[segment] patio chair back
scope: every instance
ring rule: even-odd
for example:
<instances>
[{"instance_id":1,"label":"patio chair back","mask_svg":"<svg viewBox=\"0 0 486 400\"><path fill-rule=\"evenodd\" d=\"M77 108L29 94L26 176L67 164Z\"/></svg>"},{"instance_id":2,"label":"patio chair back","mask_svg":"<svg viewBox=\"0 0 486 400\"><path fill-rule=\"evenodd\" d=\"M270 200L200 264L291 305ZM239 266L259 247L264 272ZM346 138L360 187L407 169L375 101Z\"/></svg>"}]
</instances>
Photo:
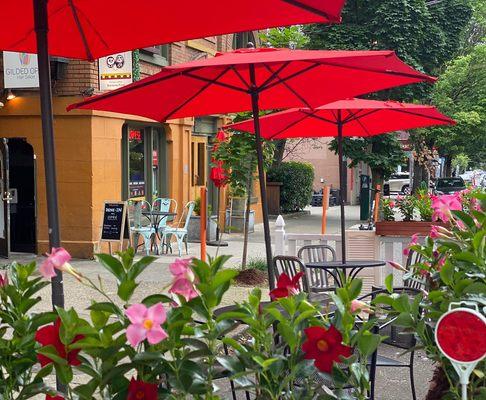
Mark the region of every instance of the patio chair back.
<instances>
[{"instance_id":1,"label":"patio chair back","mask_svg":"<svg viewBox=\"0 0 486 400\"><path fill-rule=\"evenodd\" d=\"M132 199L128 201L128 211L130 228L135 229L151 225L150 224L150 218L143 216L142 212L146 211L150 212L152 211L152 207L148 201L142 200L138 200Z\"/></svg>"},{"instance_id":2,"label":"patio chair back","mask_svg":"<svg viewBox=\"0 0 486 400\"><path fill-rule=\"evenodd\" d=\"M177 213L177 202L175 199L167 198L158 198L153 201L152 209L153 211L170 212ZM170 217L161 218L158 225L158 229L164 228L167 224L167 222L173 221L174 217L170 216Z\"/></svg>"},{"instance_id":3,"label":"patio chair back","mask_svg":"<svg viewBox=\"0 0 486 400\"><path fill-rule=\"evenodd\" d=\"M305 265L303 263L298 257L290 256L280 256L282 255L273 257L273 266L276 280L277 278L277 281L279 277L283 272L291 278L295 277L299 272L303 272L304 274L299 282L299 290L309 293L309 287L307 278Z\"/></svg>"},{"instance_id":4,"label":"patio chair back","mask_svg":"<svg viewBox=\"0 0 486 400\"><path fill-rule=\"evenodd\" d=\"M404 286L418 290L425 289L426 282L424 278L416 277L410 277L404 281ZM410 270L411 266L421 262L423 258L422 255L412 250L411 249L408 255L406 264L405 268L408 272Z\"/></svg>"},{"instance_id":5,"label":"patio chair back","mask_svg":"<svg viewBox=\"0 0 486 400\"><path fill-rule=\"evenodd\" d=\"M307 245L300 248L297 257L306 263L313 262L336 261L336 252L330 245ZM334 286L329 286L329 275L325 270L316 268L305 268L307 277L311 292L320 292L334 290Z\"/></svg>"},{"instance_id":6,"label":"patio chair back","mask_svg":"<svg viewBox=\"0 0 486 400\"><path fill-rule=\"evenodd\" d=\"M182 228L187 231L190 219L192 216L195 207L195 203L194 201L190 201L185 205L181 218L179 222L179 227L183 224Z\"/></svg>"}]
</instances>

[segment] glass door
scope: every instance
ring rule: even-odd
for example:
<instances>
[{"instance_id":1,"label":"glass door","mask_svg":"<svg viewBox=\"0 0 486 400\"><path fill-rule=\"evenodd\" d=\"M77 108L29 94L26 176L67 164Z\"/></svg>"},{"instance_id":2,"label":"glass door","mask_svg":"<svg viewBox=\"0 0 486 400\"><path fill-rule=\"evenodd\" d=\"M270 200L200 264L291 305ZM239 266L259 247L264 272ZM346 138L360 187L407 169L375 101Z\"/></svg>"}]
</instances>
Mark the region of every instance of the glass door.
<instances>
[{"instance_id":1,"label":"glass door","mask_svg":"<svg viewBox=\"0 0 486 400\"><path fill-rule=\"evenodd\" d=\"M7 139L0 139L0 196L1 200L0 211L0 257L7 258L9 257L9 244L10 212L9 174L8 167L8 150Z\"/></svg>"}]
</instances>

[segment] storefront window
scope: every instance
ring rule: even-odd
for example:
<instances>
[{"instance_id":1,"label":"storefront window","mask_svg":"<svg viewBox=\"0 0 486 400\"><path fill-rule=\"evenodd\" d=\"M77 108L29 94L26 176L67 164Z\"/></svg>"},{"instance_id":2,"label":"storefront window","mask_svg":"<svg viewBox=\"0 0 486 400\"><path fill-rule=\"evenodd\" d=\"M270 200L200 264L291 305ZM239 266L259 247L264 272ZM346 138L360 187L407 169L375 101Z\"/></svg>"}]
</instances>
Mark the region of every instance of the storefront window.
<instances>
[{"instance_id":1,"label":"storefront window","mask_svg":"<svg viewBox=\"0 0 486 400\"><path fill-rule=\"evenodd\" d=\"M124 199L137 198L142 198L151 202L157 197L163 196L167 195L167 188L166 145L165 132L162 127L152 126L139 126L135 123L134 126L129 125L125 125L123 129L122 140L122 147L123 151L122 156L123 161L122 168L122 177L124 184L122 188L122 195Z\"/></svg>"},{"instance_id":2,"label":"storefront window","mask_svg":"<svg viewBox=\"0 0 486 400\"><path fill-rule=\"evenodd\" d=\"M145 176L144 147L143 134L142 130L136 129L129 129L129 136L128 150L129 156L129 198L142 197L146 195L145 184Z\"/></svg>"}]
</instances>

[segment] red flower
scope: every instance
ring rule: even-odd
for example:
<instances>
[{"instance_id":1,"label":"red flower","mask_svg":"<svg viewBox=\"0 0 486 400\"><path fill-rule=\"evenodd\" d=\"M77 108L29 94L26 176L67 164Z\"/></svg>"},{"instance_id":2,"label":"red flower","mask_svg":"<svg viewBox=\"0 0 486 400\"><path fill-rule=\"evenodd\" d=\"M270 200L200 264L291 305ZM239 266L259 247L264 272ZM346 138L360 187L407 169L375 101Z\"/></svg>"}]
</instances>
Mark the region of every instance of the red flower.
<instances>
[{"instance_id":1,"label":"red flower","mask_svg":"<svg viewBox=\"0 0 486 400\"><path fill-rule=\"evenodd\" d=\"M351 347L342 344L342 334L332 325L327 329L317 326L304 329L307 339L302 345L302 349L305 354L305 359L315 359L314 366L322 372L331 373L333 364L335 362L339 362L341 356L347 358L351 356L353 351Z\"/></svg>"},{"instance_id":2,"label":"red flower","mask_svg":"<svg viewBox=\"0 0 486 400\"><path fill-rule=\"evenodd\" d=\"M304 274L303 272L299 272L291 279L287 274L283 273L279 276L277 283L277 287L270 292L270 297L273 302L277 299L287 297L294 295L299 292L299 281Z\"/></svg>"},{"instance_id":3,"label":"red flower","mask_svg":"<svg viewBox=\"0 0 486 400\"><path fill-rule=\"evenodd\" d=\"M46 395L46 400L64 400L64 397L60 396L59 395L55 396Z\"/></svg>"},{"instance_id":4,"label":"red flower","mask_svg":"<svg viewBox=\"0 0 486 400\"><path fill-rule=\"evenodd\" d=\"M157 384L143 382L143 381L132 378L129 385L128 389L128 393L127 400L157 400Z\"/></svg>"},{"instance_id":5,"label":"red flower","mask_svg":"<svg viewBox=\"0 0 486 400\"><path fill-rule=\"evenodd\" d=\"M43 346L53 345L54 346L59 357L66 359L69 365L74 366L80 365L81 363L77 358L80 349L76 349L66 352L66 346L61 341L59 336L61 324L59 317L53 325L49 325L42 328L37 331L34 339ZM37 357L42 367L54 361L42 354L38 354ZM73 343L85 337L82 335L78 335L74 338Z\"/></svg>"}]
</instances>

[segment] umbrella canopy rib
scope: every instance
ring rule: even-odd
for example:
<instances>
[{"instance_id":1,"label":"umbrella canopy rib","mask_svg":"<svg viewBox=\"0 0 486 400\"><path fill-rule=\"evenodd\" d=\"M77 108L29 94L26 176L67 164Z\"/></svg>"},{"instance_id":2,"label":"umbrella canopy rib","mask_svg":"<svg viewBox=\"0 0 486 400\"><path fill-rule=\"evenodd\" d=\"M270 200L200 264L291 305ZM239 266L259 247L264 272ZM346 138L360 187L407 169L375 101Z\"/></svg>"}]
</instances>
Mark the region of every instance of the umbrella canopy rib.
<instances>
[{"instance_id":1,"label":"umbrella canopy rib","mask_svg":"<svg viewBox=\"0 0 486 400\"><path fill-rule=\"evenodd\" d=\"M303 112L304 115L300 118L292 122L283 128L279 131L272 135L267 138L267 140L271 140L276 138L282 133L294 126L298 124L304 120L310 117L312 115L305 113L307 112Z\"/></svg>"},{"instance_id":2,"label":"umbrella canopy rib","mask_svg":"<svg viewBox=\"0 0 486 400\"><path fill-rule=\"evenodd\" d=\"M68 0L68 4L71 10L74 20L82 41L86 54L86 58L91 61L95 61L88 43L84 29L80 21L77 8L74 4L74 0Z\"/></svg>"},{"instance_id":3,"label":"umbrella canopy rib","mask_svg":"<svg viewBox=\"0 0 486 400\"><path fill-rule=\"evenodd\" d=\"M188 104L209 88L212 84L217 84L217 81L227 73L231 69L227 66L220 74L216 76L214 80L209 80L203 79L207 83L195 93L191 96L186 99L179 105L161 119L161 123L167 120L178 111ZM186 75L194 78L199 79L200 77L190 75ZM232 89L235 90L235 88Z\"/></svg>"},{"instance_id":4,"label":"umbrella canopy rib","mask_svg":"<svg viewBox=\"0 0 486 400\"><path fill-rule=\"evenodd\" d=\"M292 5L294 5L303 9L309 11L318 15L322 16L330 21L332 21L334 17L323 11L302 2L303 1L295 0L283 0L283 1Z\"/></svg>"}]
</instances>

